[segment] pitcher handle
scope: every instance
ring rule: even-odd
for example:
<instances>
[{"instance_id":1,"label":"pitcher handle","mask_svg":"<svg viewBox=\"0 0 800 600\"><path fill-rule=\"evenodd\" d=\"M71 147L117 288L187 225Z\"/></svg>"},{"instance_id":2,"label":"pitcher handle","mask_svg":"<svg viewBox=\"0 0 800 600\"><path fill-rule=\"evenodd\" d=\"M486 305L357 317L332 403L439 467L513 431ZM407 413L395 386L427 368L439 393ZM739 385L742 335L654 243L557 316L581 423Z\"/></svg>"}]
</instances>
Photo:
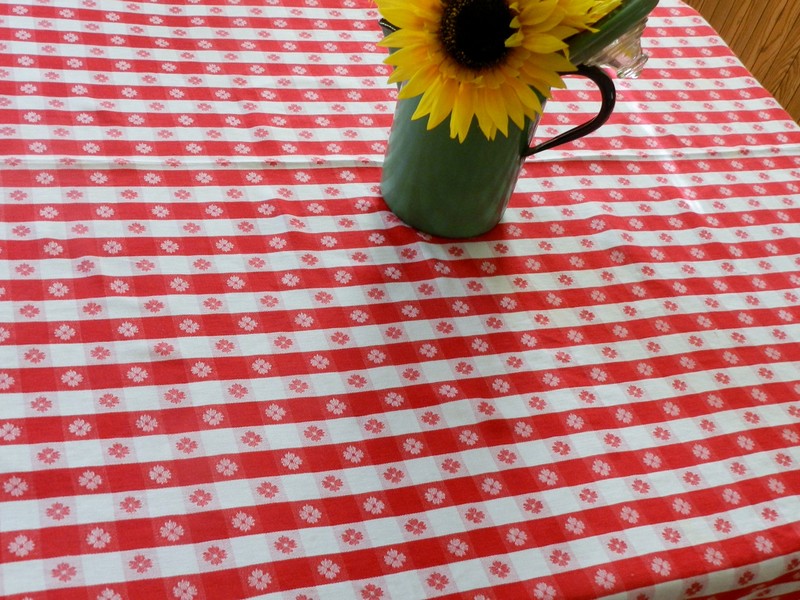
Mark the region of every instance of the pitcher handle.
<instances>
[{"instance_id":1,"label":"pitcher handle","mask_svg":"<svg viewBox=\"0 0 800 600\"><path fill-rule=\"evenodd\" d=\"M579 65L573 74L586 77L596 83L601 95L601 105L598 114L590 120L545 142L529 148L522 153L525 158L543 151L583 137L593 132L603 125L611 115L614 109L616 101L616 91L613 81L604 70L595 66Z\"/></svg>"}]
</instances>

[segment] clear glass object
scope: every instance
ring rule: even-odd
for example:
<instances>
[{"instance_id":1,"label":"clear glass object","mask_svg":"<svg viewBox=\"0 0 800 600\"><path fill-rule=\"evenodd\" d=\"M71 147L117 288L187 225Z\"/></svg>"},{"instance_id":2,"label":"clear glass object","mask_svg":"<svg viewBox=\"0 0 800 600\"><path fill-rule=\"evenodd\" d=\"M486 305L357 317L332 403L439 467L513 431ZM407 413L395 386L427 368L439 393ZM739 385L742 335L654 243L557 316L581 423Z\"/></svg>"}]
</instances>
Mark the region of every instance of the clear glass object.
<instances>
[{"instance_id":1,"label":"clear glass object","mask_svg":"<svg viewBox=\"0 0 800 600\"><path fill-rule=\"evenodd\" d=\"M606 46L599 52L585 61L585 64L613 69L620 78L637 78L647 62L649 57L641 45L641 37L646 25L647 19L642 19L635 26Z\"/></svg>"},{"instance_id":2,"label":"clear glass object","mask_svg":"<svg viewBox=\"0 0 800 600\"><path fill-rule=\"evenodd\" d=\"M621 5L594 25L594 30L578 34L569 39L570 57L574 64L583 64L613 70L620 78L635 78L640 74L648 59L648 55L642 49L641 39L647 23L648 14L658 5L658 0L622 0Z\"/></svg>"}]
</instances>

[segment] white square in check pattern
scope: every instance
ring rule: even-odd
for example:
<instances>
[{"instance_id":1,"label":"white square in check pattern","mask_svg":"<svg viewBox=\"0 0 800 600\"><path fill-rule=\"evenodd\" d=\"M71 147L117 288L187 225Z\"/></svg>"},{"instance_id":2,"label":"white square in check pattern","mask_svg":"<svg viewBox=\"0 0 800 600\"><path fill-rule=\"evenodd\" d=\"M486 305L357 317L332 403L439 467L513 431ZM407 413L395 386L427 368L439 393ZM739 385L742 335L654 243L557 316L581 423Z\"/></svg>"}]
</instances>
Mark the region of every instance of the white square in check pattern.
<instances>
[{"instance_id":1,"label":"white square in check pattern","mask_svg":"<svg viewBox=\"0 0 800 600\"><path fill-rule=\"evenodd\" d=\"M563 546L573 558L571 566L583 568L587 568L606 562L603 560L606 555L606 549L603 545L601 539L594 537L585 537L571 543L569 542Z\"/></svg>"},{"instance_id":2,"label":"white square in check pattern","mask_svg":"<svg viewBox=\"0 0 800 600\"><path fill-rule=\"evenodd\" d=\"M101 465L105 463L105 457L103 454L103 445L101 441L97 439L78 438L74 444L70 443L65 443L61 448L68 466L77 469L83 467L91 468L92 465Z\"/></svg>"},{"instance_id":3,"label":"white square in check pattern","mask_svg":"<svg viewBox=\"0 0 800 600\"><path fill-rule=\"evenodd\" d=\"M213 485L216 498L221 509L229 509L241 507L251 506L256 502L248 480L240 479L237 479Z\"/></svg>"},{"instance_id":4,"label":"white square in check pattern","mask_svg":"<svg viewBox=\"0 0 800 600\"><path fill-rule=\"evenodd\" d=\"M44 581L45 575L45 564L40 562L36 567L27 562L8 562L4 564L0 564L0 592L4 597L22 593L41 586Z\"/></svg>"},{"instance_id":5,"label":"white square in check pattern","mask_svg":"<svg viewBox=\"0 0 800 600\"><path fill-rule=\"evenodd\" d=\"M399 520L389 516L389 517L365 520L362 525L368 539L372 547L380 547L395 543L403 539L405 534Z\"/></svg>"},{"instance_id":6,"label":"white square in check pattern","mask_svg":"<svg viewBox=\"0 0 800 600\"><path fill-rule=\"evenodd\" d=\"M512 523L525 520L526 516L521 509L515 498L499 498L492 500L488 500L483 503L483 507L485 508L491 522L497 525Z\"/></svg>"},{"instance_id":7,"label":"white square in check pattern","mask_svg":"<svg viewBox=\"0 0 800 600\"><path fill-rule=\"evenodd\" d=\"M425 584L423 577L408 576L402 575L400 576L389 576L384 579L387 591L386 597L392 599L396 598L401 599L421 598L432 597L423 587Z\"/></svg>"},{"instance_id":8,"label":"white square in check pattern","mask_svg":"<svg viewBox=\"0 0 800 600\"><path fill-rule=\"evenodd\" d=\"M166 315L171 315L178 319L183 315L194 315L203 314L202 297L189 294L171 294L161 298L166 305L167 310ZM187 264L181 266L181 272L186 273L191 272L191 267ZM191 279L190 277L182 276L181 279ZM181 321L179 319L176 323Z\"/></svg>"},{"instance_id":9,"label":"white square in check pattern","mask_svg":"<svg viewBox=\"0 0 800 600\"><path fill-rule=\"evenodd\" d=\"M231 558L234 563L241 566L246 565L257 565L260 563L268 563L286 558L286 554L281 554L275 544L280 536L248 535L231 537L228 541L231 552Z\"/></svg>"},{"instance_id":10,"label":"white square in check pattern","mask_svg":"<svg viewBox=\"0 0 800 600\"><path fill-rule=\"evenodd\" d=\"M177 455L174 444L170 448L170 440L168 436L150 435L138 435L129 440L133 446L133 452L142 463L146 464L150 462L163 461L165 457L169 457L174 450ZM154 417L152 412L140 414L137 419L137 423L143 423L146 421L153 424L145 427L158 427L158 419Z\"/></svg>"},{"instance_id":11,"label":"white square in check pattern","mask_svg":"<svg viewBox=\"0 0 800 600\"><path fill-rule=\"evenodd\" d=\"M339 552L339 541L333 529L324 525L319 527L312 527L300 528L296 531L295 536L310 555L335 554Z\"/></svg>"},{"instance_id":12,"label":"white square in check pattern","mask_svg":"<svg viewBox=\"0 0 800 600\"><path fill-rule=\"evenodd\" d=\"M215 464L222 458L232 449L237 447L237 431L225 428L202 430L198 432L203 453L203 456L216 457L212 459ZM218 472L215 467L215 473L220 477L224 477L222 472ZM222 411L225 407L218 407L217 410ZM228 418L224 417L223 426ZM226 456L235 460L235 456Z\"/></svg>"},{"instance_id":13,"label":"white square in check pattern","mask_svg":"<svg viewBox=\"0 0 800 600\"><path fill-rule=\"evenodd\" d=\"M26 447L23 443L3 446L3 461L4 465L13 465L13 470L22 473L27 473L33 471L36 464L36 470L47 468L47 465L42 463L41 452L48 446L53 446L53 444Z\"/></svg>"},{"instance_id":14,"label":"white square in check pattern","mask_svg":"<svg viewBox=\"0 0 800 600\"><path fill-rule=\"evenodd\" d=\"M508 554L507 557L509 562L516 572L519 573L521 578L528 579L540 575L549 573L551 565L547 557L547 553L538 548L534 548Z\"/></svg>"},{"instance_id":15,"label":"white square in check pattern","mask_svg":"<svg viewBox=\"0 0 800 600\"><path fill-rule=\"evenodd\" d=\"M438 481L439 475L439 469L434 459L430 457L421 457L403 461L403 465L413 485L424 485L429 483Z\"/></svg>"},{"instance_id":16,"label":"white square in check pattern","mask_svg":"<svg viewBox=\"0 0 800 600\"><path fill-rule=\"evenodd\" d=\"M77 523L92 523L113 522L115 519L115 508L112 496L108 494L94 495L95 496L86 494L80 497L80 501L75 506Z\"/></svg>"},{"instance_id":17,"label":"white square in check pattern","mask_svg":"<svg viewBox=\"0 0 800 600\"><path fill-rule=\"evenodd\" d=\"M192 547L166 546L151 549L150 553L153 558L153 562L157 565L160 572L161 577L172 577L183 576L200 572L201 568L197 558L196 553L192 551Z\"/></svg>"},{"instance_id":18,"label":"white square in check pattern","mask_svg":"<svg viewBox=\"0 0 800 600\"><path fill-rule=\"evenodd\" d=\"M699 425L700 419L686 418L680 420L670 428L673 440L682 443L691 444L699 440L703 440L708 435Z\"/></svg>"},{"instance_id":19,"label":"white square in check pattern","mask_svg":"<svg viewBox=\"0 0 800 600\"><path fill-rule=\"evenodd\" d=\"M645 478L650 485L652 490L648 497L656 496L662 498L667 498L671 496L685 492L687 487L684 481L677 476L674 471L660 471Z\"/></svg>"},{"instance_id":20,"label":"white square in check pattern","mask_svg":"<svg viewBox=\"0 0 800 600\"><path fill-rule=\"evenodd\" d=\"M468 560L457 562L453 562L449 564L449 569L460 590L474 590L486 588L494 584L503 584L503 577L490 577L493 561L493 557L485 557L478 560Z\"/></svg>"}]
</instances>

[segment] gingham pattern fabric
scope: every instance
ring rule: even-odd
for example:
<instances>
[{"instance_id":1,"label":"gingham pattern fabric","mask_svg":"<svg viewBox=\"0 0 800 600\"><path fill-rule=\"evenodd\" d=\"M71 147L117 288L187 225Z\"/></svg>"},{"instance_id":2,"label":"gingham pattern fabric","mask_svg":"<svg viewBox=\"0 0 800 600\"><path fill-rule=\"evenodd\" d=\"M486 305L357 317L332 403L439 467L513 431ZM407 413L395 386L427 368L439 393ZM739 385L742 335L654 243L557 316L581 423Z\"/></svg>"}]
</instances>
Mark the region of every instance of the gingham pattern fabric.
<instances>
[{"instance_id":1,"label":"gingham pattern fabric","mask_svg":"<svg viewBox=\"0 0 800 600\"><path fill-rule=\"evenodd\" d=\"M377 187L394 105L374 5L368 0L42 0L1 2L0 9L0 595L15 599L390 599L797 598L800 587L800 224L800 130L698 15L678 0L664 0L652 15L644 42L652 57L640 80L617 82L620 101L611 122L591 136L528 161L501 225L481 238L465 241L430 238L404 225L387 210ZM549 103L537 136L550 137L586 119L597 107L590 83L575 79Z\"/></svg>"}]
</instances>

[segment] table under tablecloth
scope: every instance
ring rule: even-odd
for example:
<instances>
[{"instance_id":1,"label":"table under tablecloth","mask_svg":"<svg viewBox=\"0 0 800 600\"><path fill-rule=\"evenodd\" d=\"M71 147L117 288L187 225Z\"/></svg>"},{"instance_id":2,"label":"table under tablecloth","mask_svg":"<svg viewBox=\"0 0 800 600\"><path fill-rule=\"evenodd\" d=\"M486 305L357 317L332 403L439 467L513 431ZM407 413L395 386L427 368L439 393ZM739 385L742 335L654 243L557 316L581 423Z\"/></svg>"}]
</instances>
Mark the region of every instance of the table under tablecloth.
<instances>
[{"instance_id":1,"label":"table under tablecloth","mask_svg":"<svg viewBox=\"0 0 800 600\"><path fill-rule=\"evenodd\" d=\"M449 240L420 234L394 217L380 196L379 181L395 100L373 3L368 0L4 1L0 7L0 595L16 599L384 599L777 598L800 598L800 129L696 12L677 0L662 0L650 18L643 43L652 57L639 80L616 80L619 98L615 115L598 133L528 160L500 226L473 240ZM536 135L549 138L586 119L597 107L591 83L574 79L550 101Z\"/></svg>"}]
</instances>

